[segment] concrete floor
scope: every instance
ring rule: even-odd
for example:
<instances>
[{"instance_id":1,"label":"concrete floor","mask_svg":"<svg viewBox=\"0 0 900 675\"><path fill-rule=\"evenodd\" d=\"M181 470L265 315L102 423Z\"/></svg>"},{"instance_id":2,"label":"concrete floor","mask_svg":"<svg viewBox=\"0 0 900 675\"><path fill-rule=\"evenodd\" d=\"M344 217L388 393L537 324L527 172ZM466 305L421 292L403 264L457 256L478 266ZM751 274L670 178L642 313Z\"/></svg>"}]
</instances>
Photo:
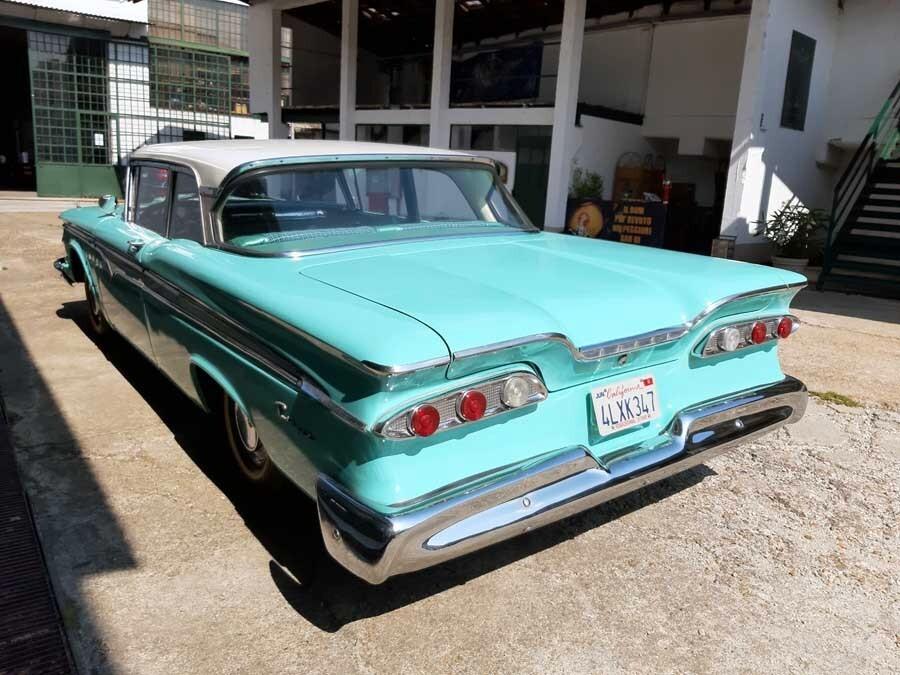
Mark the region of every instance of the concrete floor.
<instances>
[{"instance_id":1,"label":"concrete floor","mask_svg":"<svg viewBox=\"0 0 900 675\"><path fill-rule=\"evenodd\" d=\"M67 286L50 267L61 252L59 224L49 213L0 213L0 384L23 472L72 645L82 673L265 672L330 673L383 672L638 672L731 671L896 672L900 670L900 400L900 316L895 305L844 296L807 294L798 301L806 325L785 350L786 369L820 389L859 396L862 402L894 406L853 408L813 403L804 422L685 474L533 534L435 569L368 588L329 561L318 541L312 505L294 491L269 500L252 499L234 479L207 419L132 350L115 339L101 349L88 338L81 288Z\"/></svg>"}]
</instances>

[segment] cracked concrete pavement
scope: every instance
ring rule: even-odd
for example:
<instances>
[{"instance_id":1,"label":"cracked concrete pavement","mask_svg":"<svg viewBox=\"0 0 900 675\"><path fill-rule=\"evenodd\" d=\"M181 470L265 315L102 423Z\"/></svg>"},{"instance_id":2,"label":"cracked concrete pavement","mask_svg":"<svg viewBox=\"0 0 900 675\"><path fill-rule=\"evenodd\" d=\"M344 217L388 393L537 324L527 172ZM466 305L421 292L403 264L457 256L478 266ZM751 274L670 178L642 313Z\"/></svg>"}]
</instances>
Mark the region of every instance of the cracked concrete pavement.
<instances>
[{"instance_id":1,"label":"cracked concrete pavement","mask_svg":"<svg viewBox=\"0 0 900 675\"><path fill-rule=\"evenodd\" d=\"M803 422L680 476L540 531L441 567L369 588L330 562L318 539L313 506L295 491L264 500L249 495L233 477L209 421L129 347L115 339L101 349L88 338L81 288L67 286L50 267L61 253L60 226L51 212L14 213L3 207L0 216L0 382L21 467L75 656L83 673L259 672L340 673L361 672L898 672L900 661L900 303L806 292L796 302L805 325L783 350L785 369L820 391L836 391L863 402L859 409L813 401Z\"/></svg>"}]
</instances>

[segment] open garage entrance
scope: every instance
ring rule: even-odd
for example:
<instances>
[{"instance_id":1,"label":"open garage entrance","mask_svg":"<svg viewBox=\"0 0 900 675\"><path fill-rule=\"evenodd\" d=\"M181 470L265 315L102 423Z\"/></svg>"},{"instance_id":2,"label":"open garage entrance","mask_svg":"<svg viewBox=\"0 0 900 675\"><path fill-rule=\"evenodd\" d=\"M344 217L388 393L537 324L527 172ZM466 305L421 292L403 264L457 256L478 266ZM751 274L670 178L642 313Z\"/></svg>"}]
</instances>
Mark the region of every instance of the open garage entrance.
<instances>
[{"instance_id":1,"label":"open garage entrance","mask_svg":"<svg viewBox=\"0 0 900 675\"><path fill-rule=\"evenodd\" d=\"M4 102L0 107L0 190L35 191L34 151L28 58L27 31L17 28L0 26L0 61L4 68Z\"/></svg>"}]
</instances>

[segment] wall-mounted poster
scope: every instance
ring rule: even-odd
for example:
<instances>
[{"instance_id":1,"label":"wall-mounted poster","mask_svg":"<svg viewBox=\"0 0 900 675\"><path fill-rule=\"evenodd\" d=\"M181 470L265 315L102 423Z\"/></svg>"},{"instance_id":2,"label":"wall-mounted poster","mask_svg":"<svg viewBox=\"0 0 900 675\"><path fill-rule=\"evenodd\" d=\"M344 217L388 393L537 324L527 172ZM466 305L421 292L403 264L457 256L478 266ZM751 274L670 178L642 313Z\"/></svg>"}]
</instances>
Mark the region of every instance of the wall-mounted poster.
<instances>
[{"instance_id":1,"label":"wall-mounted poster","mask_svg":"<svg viewBox=\"0 0 900 675\"><path fill-rule=\"evenodd\" d=\"M455 59L452 66L451 81L451 102L456 103L477 103L497 101L509 101L533 99L539 95L543 49L543 44L537 44L478 53L463 59Z\"/></svg>"},{"instance_id":2,"label":"wall-mounted poster","mask_svg":"<svg viewBox=\"0 0 900 675\"><path fill-rule=\"evenodd\" d=\"M664 244L667 207L662 202L642 201L621 201L617 202L592 199L570 199L567 207L566 232L575 235L633 244L645 245L662 248Z\"/></svg>"}]
</instances>

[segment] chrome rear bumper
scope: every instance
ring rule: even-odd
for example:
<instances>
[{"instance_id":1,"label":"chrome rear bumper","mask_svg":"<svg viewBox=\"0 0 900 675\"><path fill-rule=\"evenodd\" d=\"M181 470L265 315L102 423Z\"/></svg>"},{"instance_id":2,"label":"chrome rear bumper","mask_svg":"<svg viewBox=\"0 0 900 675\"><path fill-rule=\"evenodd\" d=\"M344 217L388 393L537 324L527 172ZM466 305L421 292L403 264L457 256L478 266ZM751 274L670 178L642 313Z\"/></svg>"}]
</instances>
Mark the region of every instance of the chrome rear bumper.
<instances>
[{"instance_id":1,"label":"chrome rear bumper","mask_svg":"<svg viewBox=\"0 0 900 675\"><path fill-rule=\"evenodd\" d=\"M703 463L742 442L752 440L783 425L797 421L805 412L808 391L800 381L789 377L778 383L693 407L678 414L666 432L648 443L623 449L600 465L582 446L570 448L518 472L442 501L398 515L385 516L363 505L327 476L320 476L317 486L318 513L324 541L330 554L348 570L375 585L395 575L422 569L482 548L567 517Z\"/></svg>"}]
</instances>

